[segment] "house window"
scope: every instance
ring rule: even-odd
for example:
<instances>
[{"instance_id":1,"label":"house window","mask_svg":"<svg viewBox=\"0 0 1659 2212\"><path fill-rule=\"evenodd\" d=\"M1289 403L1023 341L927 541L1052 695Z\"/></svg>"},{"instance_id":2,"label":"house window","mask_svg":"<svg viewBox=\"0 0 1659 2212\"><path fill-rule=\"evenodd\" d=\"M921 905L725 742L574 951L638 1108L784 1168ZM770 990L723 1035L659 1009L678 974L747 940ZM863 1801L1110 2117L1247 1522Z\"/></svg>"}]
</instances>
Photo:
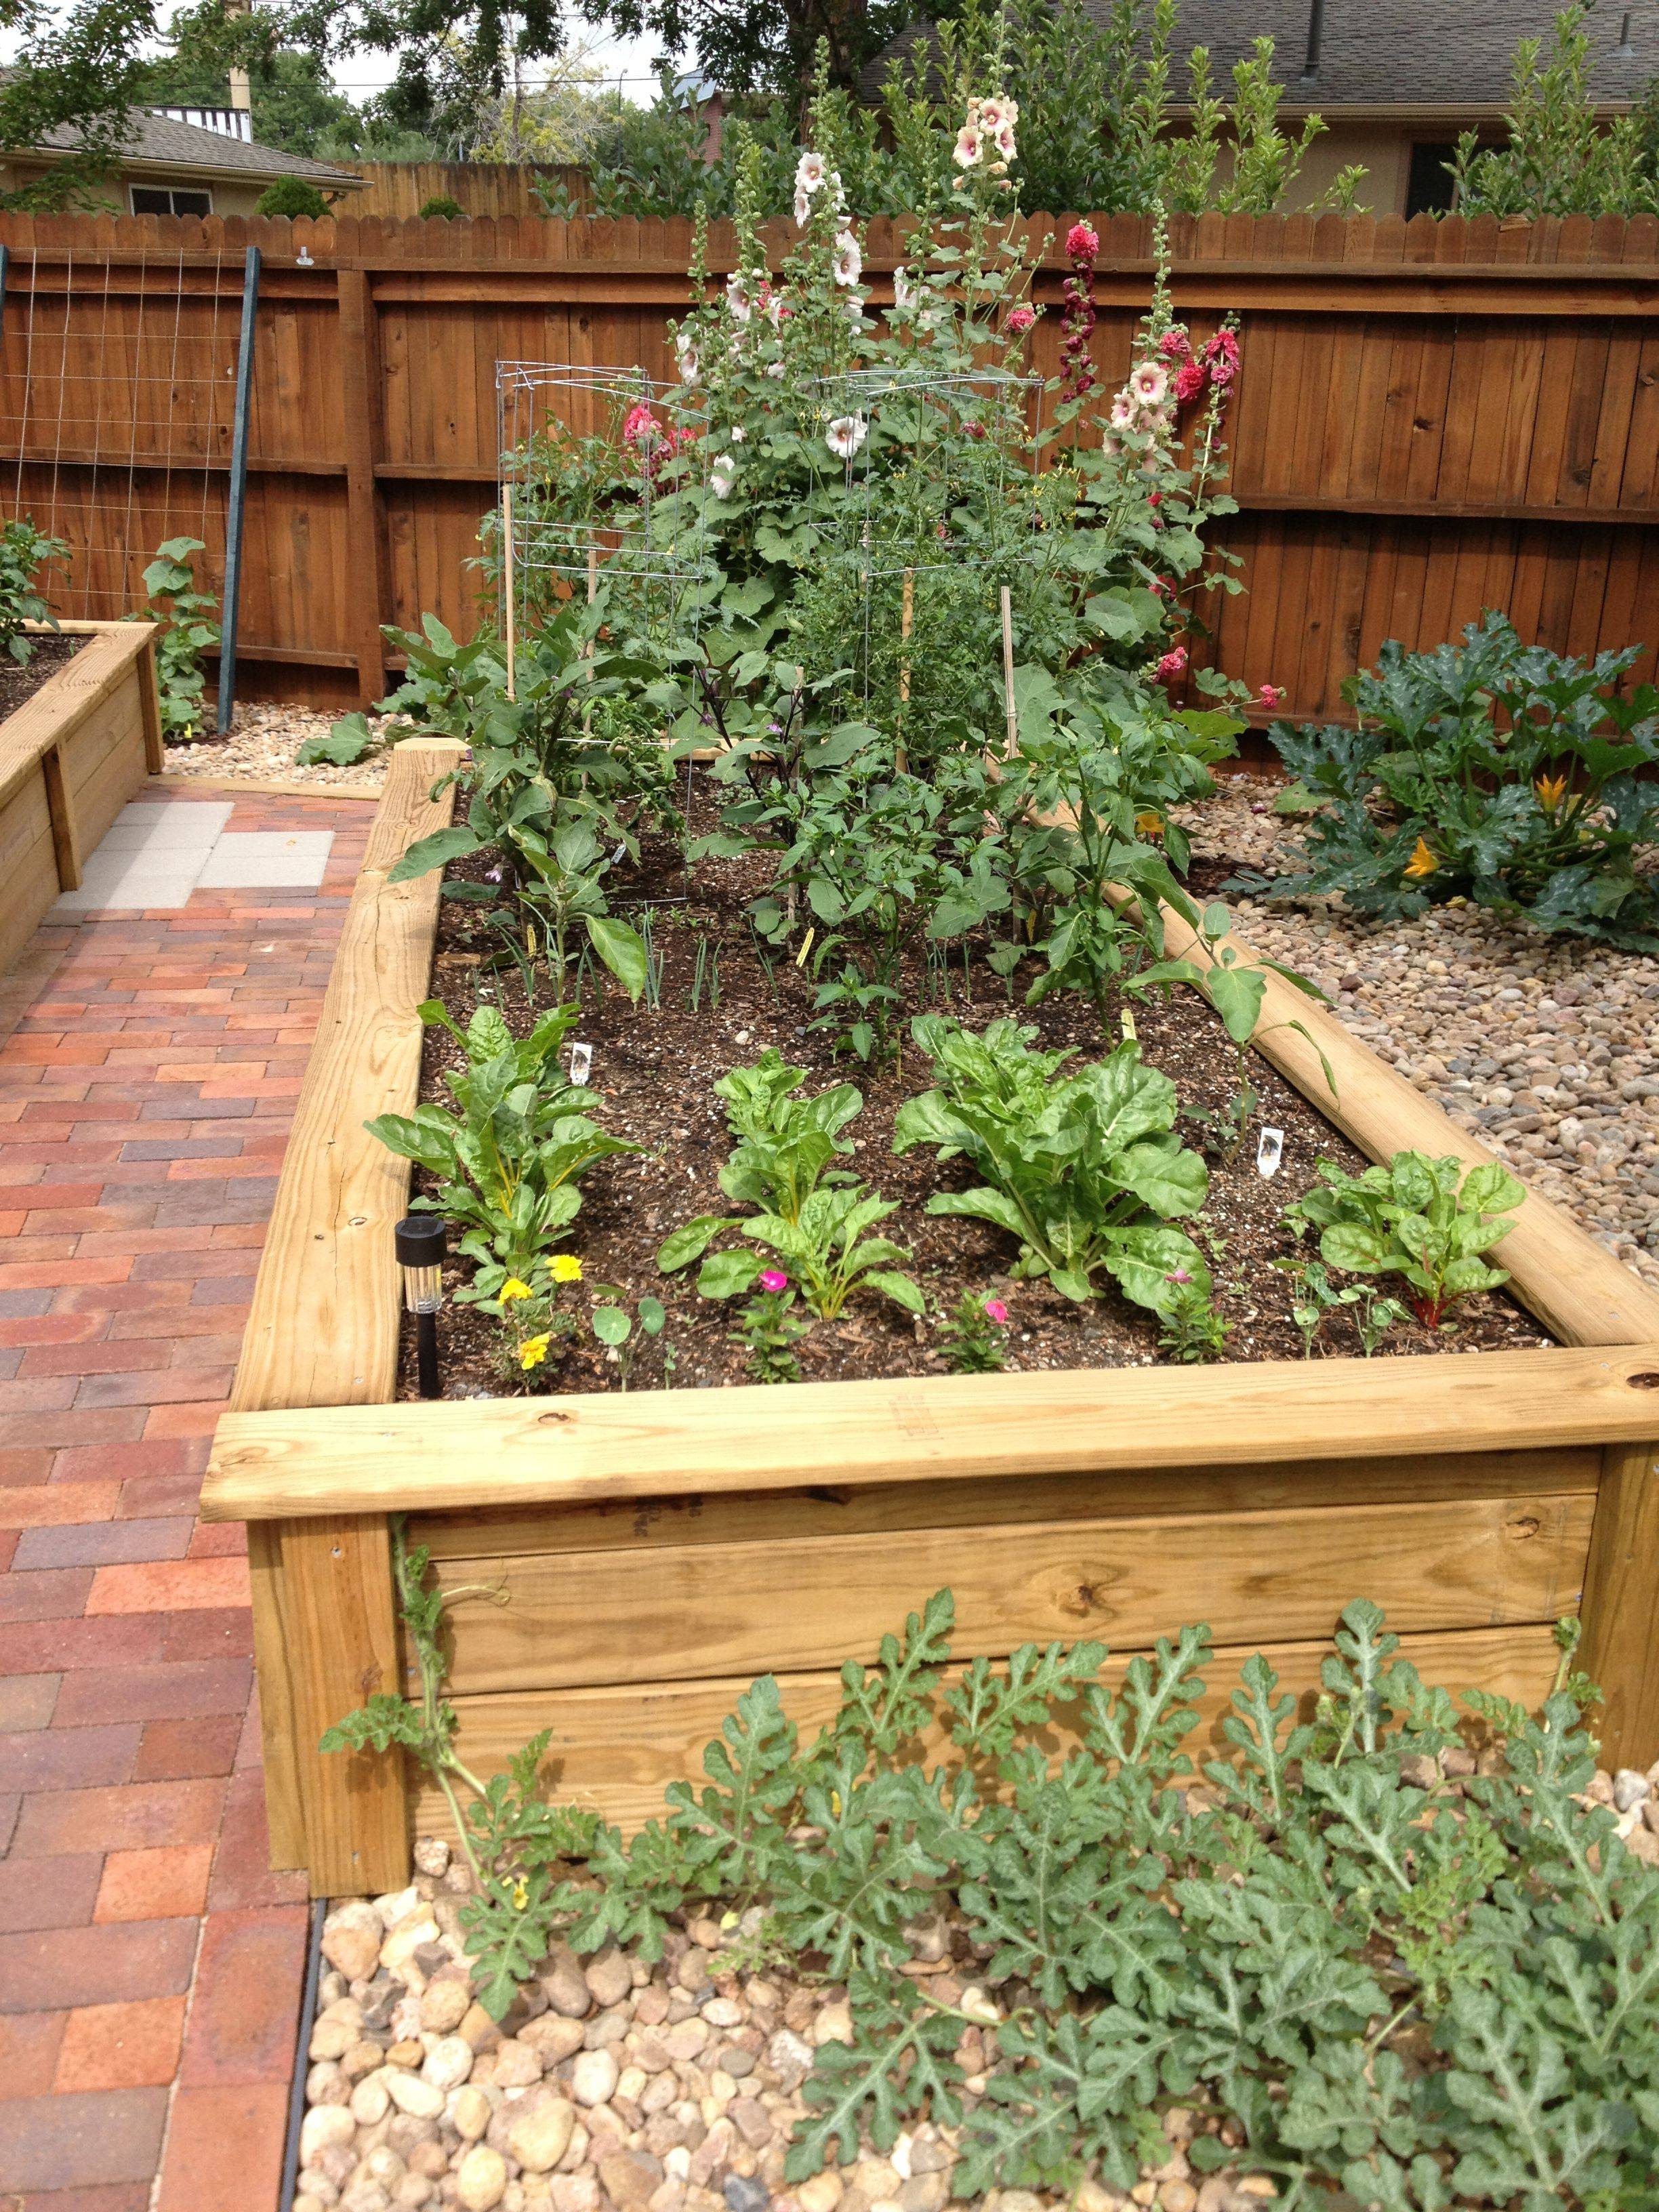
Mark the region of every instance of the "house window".
<instances>
[{"instance_id":1,"label":"house window","mask_svg":"<svg viewBox=\"0 0 1659 2212\"><path fill-rule=\"evenodd\" d=\"M212 213L211 193L206 190L134 185L130 186L131 211L135 215L163 215L206 216Z\"/></svg>"},{"instance_id":2,"label":"house window","mask_svg":"<svg viewBox=\"0 0 1659 2212\"><path fill-rule=\"evenodd\" d=\"M1457 149L1454 142L1418 142L1412 146L1404 214L1407 219L1421 213L1444 214L1452 211L1455 196L1454 181L1446 166L1455 159Z\"/></svg>"}]
</instances>

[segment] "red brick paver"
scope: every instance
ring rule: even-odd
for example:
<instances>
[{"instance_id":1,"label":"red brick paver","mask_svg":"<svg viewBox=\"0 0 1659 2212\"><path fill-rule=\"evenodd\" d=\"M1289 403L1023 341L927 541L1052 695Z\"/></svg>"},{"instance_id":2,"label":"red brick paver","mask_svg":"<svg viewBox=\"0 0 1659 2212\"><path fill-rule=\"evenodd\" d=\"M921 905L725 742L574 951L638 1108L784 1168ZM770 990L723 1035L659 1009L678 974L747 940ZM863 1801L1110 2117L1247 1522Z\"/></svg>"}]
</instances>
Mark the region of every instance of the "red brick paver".
<instances>
[{"instance_id":1,"label":"red brick paver","mask_svg":"<svg viewBox=\"0 0 1659 2212\"><path fill-rule=\"evenodd\" d=\"M360 803L258 798L237 802L231 830L334 829L336 842L322 891L198 891L182 913L115 915L39 932L24 966L38 980L33 1004L0 1048L0 2212L275 2212L307 1936L303 1881L268 1871L242 1531L198 1524L194 1508L213 1429L229 1387L289 1120L371 813Z\"/></svg>"}]
</instances>

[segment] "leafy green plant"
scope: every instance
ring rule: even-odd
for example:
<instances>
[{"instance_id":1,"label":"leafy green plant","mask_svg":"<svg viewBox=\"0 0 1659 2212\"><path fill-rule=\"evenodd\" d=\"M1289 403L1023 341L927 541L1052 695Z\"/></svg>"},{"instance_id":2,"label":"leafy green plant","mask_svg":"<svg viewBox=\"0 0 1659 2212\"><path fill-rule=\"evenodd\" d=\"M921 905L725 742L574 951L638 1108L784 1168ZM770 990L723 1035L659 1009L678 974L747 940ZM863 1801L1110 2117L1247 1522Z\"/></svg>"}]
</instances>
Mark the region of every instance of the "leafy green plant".
<instances>
[{"instance_id":1,"label":"leafy green plant","mask_svg":"<svg viewBox=\"0 0 1659 2212\"><path fill-rule=\"evenodd\" d=\"M653 1339L662 1335L667 1315L660 1301L650 1294L640 1297L633 1312L629 1313L623 1291L611 1285L595 1286L595 1302L589 1317L594 1338L606 1348L607 1358L614 1361L619 1370L619 1389L626 1393L640 1342L634 1333L636 1320L641 1337Z\"/></svg>"},{"instance_id":2,"label":"leafy green plant","mask_svg":"<svg viewBox=\"0 0 1659 2212\"><path fill-rule=\"evenodd\" d=\"M502 1324L494 1348L496 1366L503 1380L534 1392L550 1386L577 1329L576 1316L560 1302L562 1289L582 1280L582 1262L572 1254L538 1256L522 1276L507 1273L490 1295L475 1290L471 1301Z\"/></svg>"},{"instance_id":3,"label":"leafy green plant","mask_svg":"<svg viewBox=\"0 0 1659 2212\"><path fill-rule=\"evenodd\" d=\"M220 642L217 597L197 587L195 557L206 550L204 541L185 535L165 541L142 574L148 602L143 617L160 625L156 642L157 678L163 736L174 742L192 742L204 720L205 676L201 656Z\"/></svg>"},{"instance_id":4,"label":"leafy green plant","mask_svg":"<svg viewBox=\"0 0 1659 2212\"><path fill-rule=\"evenodd\" d=\"M964 1290L949 1312L940 1317L939 1346L951 1371L958 1374L983 1374L1004 1371L1007 1364L1007 1310L1004 1301Z\"/></svg>"},{"instance_id":5,"label":"leafy green plant","mask_svg":"<svg viewBox=\"0 0 1659 2212\"><path fill-rule=\"evenodd\" d=\"M568 1082L559 1066L560 1048L580 1012L574 1006L562 1006L544 1017L525 1039L514 1040L497 1009L481 1006L463 1033L440 1001L428 1001L419 1010L423 1023L444 1028L465 1048L465 1066L445 1075L459 1111L430 1102L418 1105L412 1117L385 1113L364 1125L389 1149L423 1167L438 1182L436 1195L413 1199L414 1209L434 1211L465 1228L458 1249L479 1265L465 1297L495 1297L507 1280L527 1281L580 1209L580 1178L599 1160L640 1148L605 1130L587 1111L599 1103L591 1091Z\"/></svg>"},{"instance_id":6,"label":"leafy green plant","mask_svg":"<svg viewBox=\"0 0 1659 2212\"><path fill-rule=\"evenodd\" d=\"M799 1382L801 1370L793 1348L811 1325L794 1310L797 1295L782 1270L764 1271L759 1279L762 1286L739 1310L736 1323L729 1334L732 1341L742 1344L748 1352L750 1371L758 1383L779 1385Z\"/></svg>"},{"instance_id":7,"label":"leafy green plant","mask_svg":"<svg viewBox=\"0 0 1659 2212\"><path fill-rule=\"evenodd\" d=\"M1607 117L1591 82L1593 0L1574 0L1554 16L1549 48L1540 37L1522 38L1515 47L1510 102L1501 143L1481 148L1474 129L1463 134L1451 167L1459 212L1539 218L1581 213L1629 216L1659 211L1659 144L1656 141L1652 94L1631 113Z\"/></svg>"},{"instance_id":8,"label":"leafy green plant","mask_svg":"<svg viewBox=\"0 0 1659 2212\"><path fill-rule=\"evenodd\" d=\"M316 185L306 179L285 175L266 188L258 198L256 213L264 217L321 220L327 213L328 204Z\"/></svg>"},{"instance_id":9,"label":"leafy green plant","mask_svg":"<svg viewBox=\"0 0 1659 2212\"><path fill-rule=\"evenodd\" d=\"M1345 1273L1397 1275L1408 1285L1407 1304L1425 1327L1437 1328L1459 1299L1500 1286L1509 1276L1483 1257L1514 1229L1509 1216L1525 1199L1525 1188L1496 1161L1467 1170L1455 1154L1437 1158L1406 1151L1353 1176L1328 1159L1317 1162L1318 1185L1286 1210L1285 1218L1297 1231L1317 1227L1324 1264Z\"/></svg>"},{"instance_id":10,"label":"leafy green plant","mask_svg":"<svg viewBox=\"0 0 1659 2212\"><path fill-rule=\"evenodd\" d=\"M936 1146L941 1163L963 1153L985 1182L964 1192L939 1192L928 1203L930 1213L981 1218L1019 1240L1018 1276L1047 1276L1066 1297L1081 1301L1097 1294L1094 1276L1109 1273L1131 1300L1164 1314L1174 1308L1178 1276L1209 1290L1211 1271L1191 1237L1165 1224L1196 1212L1204 1203L1209 1179L1203 1162L1172 1133L1178 1104L1174 1083L1142 1062L1139 1045L1128 1041L1102 1060L1062 1075L1073 1052L1032 1049L1036 1029L999 1019L978 1036L945 1017L924 1014L912 1023L916 1044L933 1063L939 1086L904 1102L896 1120L894 1149L902 1154L920 1142Z\"/></svg>"},{"instance_id":11,"label":"leafy green plant","mask_svg":"<svg viewBox=\"0 0 1659 2212\"><path fill-rule=\"evenodd\" d=\"M1164 1327L1159 1338L1160 1349L1178 1364L1206 1364L1224 1357L1231 1329L1215 1306L1212 1290L1204 1283L1180 1279L1184 1271L1174 1271L1170 1281L1170 1294L1162 1314Z\"/></svg>"},{"instance_id":12,"label":"leafy green plant","mask_svg":"<svg viewBox=\"0 0 1659 2212\"><path fill-rule=\"evenodd\" d=\"M381 1694L328 1732L329 1748L408 1748L439 1777L482 1886L462 1920L487 2007L499 2018L557 1934L582 1954L612 1941L659 1956L673 1914L757 1910L765 1950L847 1984L853 2034L818 2051L787 2157L790 2182L893 2144L922 2118L953 2131L952 2197L969 2202L993 2185L1073 2192L1085 2179L1125 2191L1169 2154L1162 2118L1176 2105L1190 2116L1189 2167L1269 2175L1289 2203L1347 2198L1401 2212L1644 2204L1659 2182L1659 2045L1645 1997L1659 1966L1659 1877L1620 1843L1613 1813L1588 1798L1595 1752L1580 1722L1595 1692L1570 1671L1577 1624L1562 1623L1556 1680L1537 1715L1485 1691L1453 1696L1421 1680L1373 1603L1344 1610L1308 1719L1261 1655L1246 1660L1219 1729L1228 1752L1195 1771L1190 1747L1214 1662L1207 1628L1190 1626L1109 1674L1104 1646L1031 1646L950 1671L954 1603L940 1590L868 1659L843 1666L839 1710L804 1741L769 1675L750 1686L704 1753L702 1782L671 1784L665 1814L628 1843L591 1814L549 1808L536 1794L544 1735L486 1784L459 1765L441 1682L441 1613L475 1594L425 1588L426 1559L398 1537L398 1584L423 1685L419 1704ZM994 2002L970 2015L904 1971L942 1907ZM1488 1753L1468 1781L1442 1772L1462 1729L1478 1731ZM1076 1747L1056 1764L1051 1747L1060 1714ZM964 2028L984 2093L968 2093Z\"/></svg>"},{"instance_id":13,"label":"leafy green plant","mask_svg":"<svg viewBox=\"0 0 1659 2212\"><path fill-rule=\"evenodd\" d=\"M1288 797L1318 810L1289 872L1276 878L1240 877L1236 886L1272 898L1340 891L1349 907L1390 918L1417 915L1435 902L1462 896L1550 932L1588 936L1644 951L1659 949L1659 882L1642 864L1659 843L1659 690L1644 684L1625 696L1617 689L1642 650L1605 651L1589 663L1522 644L1508 618L1492 611L1464 629L1462 645L1413 655L1392 641L1382 647L1376 672L1363 672L1343 687L1359 714L1358 729L1276 726L1272 740L1297 781Z\"/></svg>"},{"instance_id":14,"label":"leafy green plant","mask_svg":"<svg viewBox=\"0 0 1659 2212\"><path fill-rule=\"evenodd\" d=\"M27 623L42 623L56 630L58 625L40 586L44 569L67 565L70 551L66 543L41 534L28 518L20 518L0 526L0 649L17 665L27 665L35 643L23 629Z\"/></svg>"}]
</instances>

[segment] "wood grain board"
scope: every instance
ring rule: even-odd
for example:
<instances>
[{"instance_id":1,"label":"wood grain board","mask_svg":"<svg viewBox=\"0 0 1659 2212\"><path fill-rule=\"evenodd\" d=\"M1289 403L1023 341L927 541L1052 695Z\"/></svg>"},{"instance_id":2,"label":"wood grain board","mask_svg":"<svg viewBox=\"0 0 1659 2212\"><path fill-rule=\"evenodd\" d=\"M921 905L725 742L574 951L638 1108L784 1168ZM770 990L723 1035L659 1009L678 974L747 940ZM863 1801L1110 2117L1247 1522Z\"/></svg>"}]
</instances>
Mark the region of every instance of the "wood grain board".
<instances>
[{"instance_id":1,"label":"wood grain board","mask_svg":"<svg viewBox=\"0 0 1659 2212\"><path fill-rule=\"evenodd\" d=\"M1218 600L1204 653L1249 684L1286 686L1291 717L1346 714L1339 686L1389 636L1433 647L1491 605L1510 608L1525 635L1574 653L1639 641L1650 678L1658 650L1659 233L1653 217L1592 224L1235 217L1171 223L1175 305L1201 335L1227 310L1240 314L1243 362L1224 429L1239 513L1218 523L1215 540L1241 557L1246 596ZM222 328L219 262L253 243L264 250L240 662L289 696L368 705L382 688L380 624L434 612L465 636L477 617L469 557L497 474L493 373L497 358L581 362L672 374L667 326L689 304L690 222L549 222L506 204L462 226L356 216L323 222L3 216L13 308L0 335L0 422L56 426L21 447L17 504L61 521L78 547L69 588L100 610L130 592L126 552L88 524L85 507L104 476L131 461L158 534L186 528L221 543L230 430L222 394L185 392L183 418L101 434L91 379L167 378L173 349ZM1094 356L1104 402L1122 374L1151 285L1149 225L1132 217L1102 219ZM1047 374L1058 367L1059 244L1037 270L1030 366ZM907 247L906 225L884 217L868 226L865 262L878 305ZM733 265L731 227L713 225L710 269ZM1039 242L1055 224L1036 215L1024 228ZM78 445L59 414L94 430Z\"/></svg>"},{"instance_id":2,"label":"wood grain board","mask_svg":"<svg viewBox=\"0 0 1659 2212\"><path fill-rule=\"evenodd\" d=\"M366 1135L362 1123L381 1111L410 1111L417 1094L422 1029L415 1009L426 994L439 895L437 873L392 886L386 878L409 844L449 822L453 793L430 794L459 753L447 740L409 740L397 747L343 928L288 1145L230 1402L243 1410L368 1401L392 1393L397 1356L398 1292L392 1231L407 1200L408 1166ZM408 1859L404 1778L397 1763L369 1755L322 1755L316 1747L323 1729L395 1676L398 1661L386 1517L374 1511L250 1525L249 1547L272 1863L308 1866L314 1894L381 1889L402 1880Z\"/></svg>"},{"instance_id":3,"label":"wood grain board","mask_svg":"<svg viewBox=\"0 0 1659 2212\"><path fill-rule=\"evenodd\" d=\"M552 1800L592 1804L629 1832L663 1813L663 1791L669 1779L700 1775L702 1750L749 1684L746 1674L724 1680L471 1696L458 1700L458 1754L477 1771L495 1771L538 1729L553 1733L544 1773ZM1535 1706L1548 1692L1558 1656L1550 1628L1540 1626L1458 1631L1401 1637L1402 1652L1431 1683L1492 1690ZM1328 1642L1284 1645L1255 1638L1238 1647L1218 1650L1204 1673L1207 1692L1196 1706L1201 1725L1188 1740L1188 1756L1220 1755L1232 1749L1218 1732L1244 1657L1261 1649L1309 1714ZM834 1672L781 1676L785 1710L808 1741L837 1709L841 1685ZM414 1791L411 1812L416 1833L453 1835L446 1806L438 1790L423 1784ZM1115 1682L1134 1654L1115 1652L1103 1675ZM1052 1751L1061 1757L1074 1740L1063 1725L1054 1729ZM944 1745L941 1735L927 1741L933 1753Z\"/></svg>"},{"instance_id":4,"label":"wood grain board","mask_svg":"<svg viewBox=\"0 0 1659 2212\"><path fill-rule=\"evenodd\" d=\"M1452 1356L915 1378L526 1399L229 1412L220 1422L200 1509L210 1521L653 1497L666 1492L766 1491L827 1483L884 1483L1271 1462L1532 1449L1641 1440L1650 1428L1659 1343L1646 1347L1559 1348Z\"/></svg>"},{"instance_id":5,"label":"wood grain board","mask_svg":"<svg viewBox=\"0 0 1659 2212\"><path fill-rule=\"evenodd\" d=\"M1133 1649L1150 1647L1198 1602L1219 1642L1313 1640L1334 1626L1333 1592L1364 1593L1382 1606L1396 1632L1548 1622L1577 1607L1589 1544L1593 1498L1538 1496L1297 1510L1286 1508L1097 1522L932 1528L846 1537L781 1538L635 1552L488 1555L440 1565L442 1586L487 1593L458 1601L452 1685L454 1694L836 1668L848 1656L873 1664L881 1639L937 1588L952 1589L963 1650L1002 1656L1019 1644L1094 1639Z\"/></svg>"}]
</instances>

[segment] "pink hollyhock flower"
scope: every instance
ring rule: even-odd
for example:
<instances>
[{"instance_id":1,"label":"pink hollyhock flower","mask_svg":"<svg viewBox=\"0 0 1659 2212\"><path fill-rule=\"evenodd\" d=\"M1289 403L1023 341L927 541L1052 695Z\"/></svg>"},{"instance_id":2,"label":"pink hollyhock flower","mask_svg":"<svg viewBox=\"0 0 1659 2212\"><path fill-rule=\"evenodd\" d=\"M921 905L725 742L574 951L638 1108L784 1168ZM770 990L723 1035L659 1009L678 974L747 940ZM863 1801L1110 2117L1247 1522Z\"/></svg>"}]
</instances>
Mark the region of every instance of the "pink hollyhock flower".
<instances>
[{"instance_id":1,"label":"pink hollyhock flower","mask_svg":"<svg viewBox=\"0 0 1659 2212\"><path fill-rule=\"evenodd\" d=\"M1178 326L1167 331L1160 342L1159 351L1165 360L1173 363L1185 362L1190 358L1192 351L1190 341L1186 331Z\"/></svg>"},{"instance_id":2,"label":"pink hollyhock flower","mask_svg":"<svg viewBox=\"0 0 1659 2212\"><path fill-rule=\"evenodd\" d=\"M984 423L970 420L963 426L965 433L969 438L976 441L984 441L988 434Z\"/></svg>"},{"instance_id":3,"label":"pink hollyhock flower","mask_svg":"<svg viewBox=\"0 0 1659 2212\"><path fill-rule=\"evenodd\" d=\"M1149 588L1154 596L1163 598L1170 595L1171 587L1168 580L1159 577L1155 577L1151 581Z\"/></svg>"},{"instance_id":4,"label":"pink hollyhock flower","mask_svg":"<svg viewBox=\"0 0 1659 2212\"><path fill-rule=\"evenodd\" d=\"M1126 387L1143 410L1154 410L1162 405L1168 392L1169 380L1166 369L1156 360L1140 362L1132 372Z\"/></svg>"},{"instance_id":5,"label":"pink hollyhock flower","mask_svg":"<svg viewBox=\"0 0 1659 2212\"><path fill-rule=\"evenodd\" d=\"M1199 398L1206 387L1207 374L1206 368L1199 362L1188 361L1179 370L1174 381L1174 392L1177 404L1186 405Z\"/></svg>"},{"instance_id":6,"label":"pink hollyhock flower","mask_svg":"<svg viewBox=\"0 0 1659 2212\"><path fill-rule=\"evenodd\" d=\"M1065 242L1065 249L1068 258L1075 261L1083 260L1091 261L1098 255L1100 244L1097 234L1088 223L1080 222L1071 228Z\"/></svg>"},{"instance_id":7,"label":"pink hollyhock flower","mask_svg":"<svg viewBox=\"0 0 1659 2212\"><path fill-rule=\"evenodd\" d=\"M1262 708L1270 711L1274 710L1283 704L1287 696L1285 690L1267 682L1259 688L1258 699Z\"/></svg>"},{"instance_id":8,"label":"pink hollyhock flower","mask_svg":"<svg viewBox=\"0 0 1659 2212\"><path fill-rule=\"evenodd\" d=\"M779 1293L787 1288L789 1279L785 1272L776 1269L766 1269L761 1273L759 1279L762 1288L769 1293Z\"/></svg>"},{"instance_id":9,"label":"pink hollyhock flower","mask_svg":"<svg viewBox=\"0 0 1659 2212\"><path fill-rule=\"evenodd\" d=\"M1147 502L1149 506L1155 508L1161 506L1163 495L1158 491L1152 491L1147 495Z\"/></svg>"},{"instance_id":10,"label":"pink hollyhock flower","mask_svg":"<svg viewBox=\"0 0 1659 2212\"><path fill-rule=\"evenodd\" d=\"M647 449L656 444L662 433L648 404L641 402L635 406L625 418L622 434L624 443Z\"/></svg>"},{"instance_id":11,"label":"pink hollyhock flower","mask_svg":"<svg viewBox=\"0 0 1659 2212\"><path fill-rule=\"evenodd\" d=\"M1157 664L1156 675L1159 681L1170 682L1183 673L1188 665L1188 653L1185 647L1177 646L1164 654Z\"/></svg>"},{"instance_id":12,"label":"pink hollyhock flower","mask_svg":"<svg viewBox=\"0 0 1659 2212\"><path fill-rule=\"evenodd\" d=\"M1236 333L1231 328L1223 328L1209 341L1203 350L1203 358L1212 361L1224 358L1236 365L1239 359L1239 347Z\"/></svg>"},{"instance_id":13,"label":"pink hollyhock flower","mask_svg":"<svg viewBox=\"0 0 1659 2212\"><path fill-rule=\"evenodd\" d=\"M1223 356L1209 366L1209 374L1217 390L1226 390L1234 380L1237 373L1237 363Z\"/></svg>"},{"instance_id":14,"label":"pink hollyhock flower","mask_svg":"<svg viewBox=\"0 0 1659 2212\"><path fill-rule=\"evenodd\" d=\"M997 1298L988 1298L984 1303L984 1311L988 1319L998 1326L1005 1324L1008 1318L1006 1305Z\"/></svg>"},{"instance_id":15,"label":"pink hollyhock flower","mask_svg":"<svg viewBox=\"0 0 1659 2212\"><path fill-rule=\"evenodd\" d=\"M1019 305L1012 310L1008 318L1008 330L1018 335L1024 335L1033 328L1036 318L1036 310L1029 305Z\"/></svg>"}]
</instances>

